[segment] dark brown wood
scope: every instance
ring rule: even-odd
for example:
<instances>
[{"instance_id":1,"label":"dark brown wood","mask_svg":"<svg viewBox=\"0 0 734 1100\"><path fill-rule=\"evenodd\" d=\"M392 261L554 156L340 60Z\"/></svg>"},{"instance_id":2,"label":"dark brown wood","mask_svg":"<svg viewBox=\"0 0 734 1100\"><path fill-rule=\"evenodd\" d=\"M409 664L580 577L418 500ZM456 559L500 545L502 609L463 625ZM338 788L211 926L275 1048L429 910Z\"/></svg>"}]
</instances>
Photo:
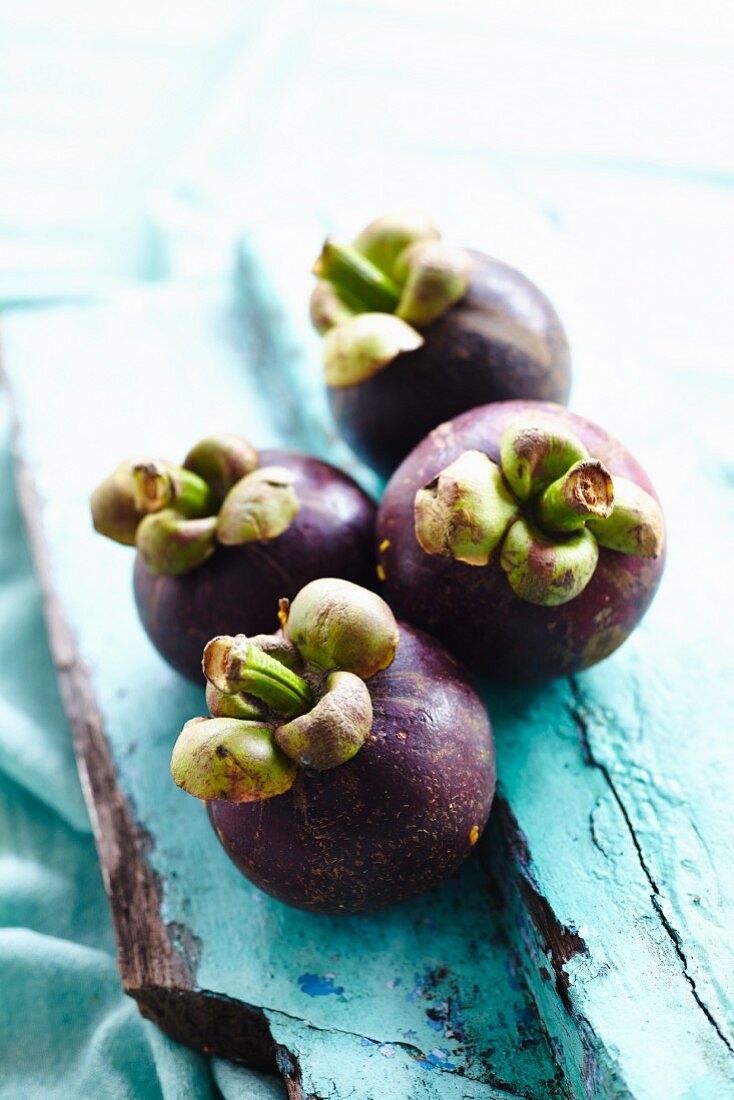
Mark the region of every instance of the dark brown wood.
<instances>
[{"instance_id":1,"label":"dark brown wood","mask_svg":"<svg viewBox=\"0 0 734 1100\"><path fill-rule=\"evenodd\" d=\"M145 830L134 820L118 786L101 715L94 696L88 674L52 584L48 553L41 526L39 501L33 478L19 448L19 430L16 422L14 453L18 497L42 595L43 611L64 708L70 723L79 773L112 914L121 979L125 991L135 999L142 1014L153 1021L175 1040L245 1063L264 1072L277 1073L276 1048L264 1013L259 1009L194 987L188 954L175 947L176 925L165 925L160 914L162 886L144 855L153 842Z\"/></svg>"}]
</instances>

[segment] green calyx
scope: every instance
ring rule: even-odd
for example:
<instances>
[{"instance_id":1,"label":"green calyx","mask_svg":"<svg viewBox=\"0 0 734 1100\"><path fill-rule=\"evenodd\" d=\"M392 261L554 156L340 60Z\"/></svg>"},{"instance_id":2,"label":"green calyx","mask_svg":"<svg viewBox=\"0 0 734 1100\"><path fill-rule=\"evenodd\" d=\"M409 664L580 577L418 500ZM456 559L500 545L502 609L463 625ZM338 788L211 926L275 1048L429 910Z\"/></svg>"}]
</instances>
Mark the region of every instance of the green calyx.
<instances>
[{"instance_id":1,"label":"green calyx","mask_svg":"<svg viewBox=\"0 0 734 1100\"><path fill-rule=\"evenodd\" d=\"M660 554L664 540L664 518L657 501L633 482L622 478L614 478L615 495L613 513L606 519L590 517L586 525L595 536L599 544L606 548L647 558L656 558Z\"/></svg>"},{"instance_id":2,"label":"green calyx","mask_svg":"<svg viewBox=\"0 0 734 1100\"><path fill-rule=\"evenodd\" d=\"M157 575L181 575L189 572L201 564L214 553L216 545L216 517L188 519L173 509L167 509L149 514L139 524L136 533L136 547L141 558L148 570Z\"/></svg>"},{"instance_id":3,"label":"green calyx","mask_svg":"<svg viewBox=\"0 0 734 1100\"><path fill-rule=\"evenodd\" d=\"M186 518L195 518L210 515L216 506L215 496L208 483L192 471L163 462L149 461L136 464L132 472L136 505L142 514L155 513L170 507Z\"/></svg>"},{"instance_id":4,"label":"green calyx","mask_svg":"<svg viewBox=\"0 0 734 1100\"><path fill-rule=\"evenodd\" d=\"M221 506L217 522L217 539L224 545L240 545L253 542L270 541L286 531L298 514L300 503L293 486L295 477L289 469L274 466L261 468L245 476L230 489Z\"/></svg>"},{"instance_id":5,"label":"green calyx","mask_svg":"<svg viewBox=\"0 0 734 1100\"><path fill-rule=\"evenodd\" d=\"M471 565L486 565L519 510L519 505L504 483L500 469L482 452L468 450L417 493L415 504L415 529L418 542L427 553L448 556Z\"/></svg>"},{"instance_id":6,"label":"green calyx","mask_svg":"<svg viewBox=\"0 0 734 1100\"><path fill-rule=\"evenodd\" d=\"M249 442L236 435L224 433L220 435L209 436L195 444L188 453L183 464L185 469L194 473L204 480L215 495L218 502L223 500L231 488L243 478L257 469L259 465L259 458L256 450Z\"/></svg>"},{"instance_id":7,"label":"green calyx","mask_svg":"<svg viewBox=\"0 0 734 1100\"><path fill-rule=\"evenodd\" d=\"M90 501L95 530L119 543L136 546L146 567L155 574L184 575L203 563L219 545L231 546L270 541L288 530L300 508L292 471L281 467L258 468L259 457L253 447L240 437L226 434L204 438L190 450L182 466L159 460L125 460L94 491Z\"/></svg>"},{"instance_id":8,"label":"green calyx","mask_svg":"<svg viewBox=\"0 0 734 1100\"><path fill-rule=\"evenodd\" d=\"M521 421L507 429L500 440L500 463L503 475L515 496L522 501L529 500L566 473L573 464L589 457L587 450L565 426L554 421Z\"/></svg>"},{"instance_id":9,"label":"green calyx","mask_svg":"<svg viewBox=\"0 0 734 1100\"><path fill-rule=\"evenodd\" d=\"M372 706L370 694L363 680L355 674L338 670L327 677L325 692L311 711L279 727L275 733L276 743L287 756L303 767L327 770L350 759L360 750L372 728Z\"/></svg>"},{"instance_id":10,"label":"green calyx","mask_svg":"<svg viewBox=\"0 0 734 1100\"><path fill-rule=\"evenodd\" d=\"M351 245L328 237L312 271L319 279L311 297L311 320L318 331L325 336L324 363L327 384L333 388L352 386L373 376L402 353L417 350L424 340L417 330L429 326L467 293L473 265L467 252L442 244L436 227L415 214L381 217L364 229Z\"/></svg>"},{"instance_id":11,"label":"green calyx","mask_svg":"<svg viewBox=\"0 0 734 1100\"><path fill-rule=\"evenodd\" d=\"M266 723L227 717L198 717L186 723L174 747L171 762L171 772L177 785L196 797L206 801L224 799L235 802L255 802L284 793L293 785L298 767L279 749L272 736L272 728Z\"/></svg>"},{"instance_id":12,"label":"green calyx","mask_svg":"<svg viewBox=\"0 0 734 1100\"><path fill-rule=\"evenodd\" d=\"M397 315L407 322L419 328L426 327L435 321L449 308L463 297L468 288L472 269L472 263L468 253L460 249L447 246L439 241L418 241L408 247L400 256L397 263L403 289L400 301L396 311Z\"/></svg>"},{"instance_id":13,"label":"green calyx","mask_svg":"<svg viewBox=\"0 0 734 1100\"><path fill-rule=\"evenodd\" d=\"M286 629L276 635L217 637L206 645L202 665L207 681L207 702L212 716L187 722L175 746L170 770L177 784L201 799L223 798L236 802L256 801L288 791L301 767L321 772L345 763L358 753L371 733L373 717L371 695L364 681L392 662L397 648L398 630L391 611L379 597L346 581L331 579L307 585L283 614Z\"/></svg>"},{"instance_id":14,"label":"green calyx","mask_svg":"<svg viewBox=\"0 0 734 1100\"><path fill-rule=\"evenodd\" d=\"M484 566L497 559L515 594L529 602L550 607L568 602L581 593L593 577L599 557L599 546L636 556L658 557L664 541L664 521L657 501L637 485L622 478L613 478L601 461L591 457L578 439L563 425L551 420L523 420L507 429L500 440L500 464L479 451L466 451L415 494L414 513L416 539L426 553L445 555L471 566Z\"/></svg>"},{"instance_id":15,"label":"green calyx","mask_svg":"<svg viewBox=\"0 0 734 1100\"><path fill-rule=\"evenodd\" d=\"M324 339L323 358L325 380L331 388L340 388L358 384L375 375L400 354L418 349L424 342L423 337L407 323L394 315L386 313L361 313L352 317L328 331Z\"/></svg>"},{"instance_id":16,"label":"green calyx","mask_svg":"<svg viewBox=\"0 0 734 1100\"><path fill-rule=\"evenodd\" d=\"M590 531L582 528L561 541L539 530L524 518L519 518L510 528L501 548L500 563L514 592L523 599L531 603L549 607L557 606L568 602L581 593L590 581L597 565L599 553L598 544Z\"/></svg>"},{"instance_id":17,"label":"green calyx","mask_svg":"<svg viewBox=\"0 0 734 1100\"><path fill-rule=\"evenodd\" d=\"M323 670L346 670L366 680L391 664L397 651L398 629L392 612L384 600L372 592L348 581L325 578L308 583L298 594L288 608L284 629L285 636L296 646L303 660Z\"/></svg>"}]
</instances>

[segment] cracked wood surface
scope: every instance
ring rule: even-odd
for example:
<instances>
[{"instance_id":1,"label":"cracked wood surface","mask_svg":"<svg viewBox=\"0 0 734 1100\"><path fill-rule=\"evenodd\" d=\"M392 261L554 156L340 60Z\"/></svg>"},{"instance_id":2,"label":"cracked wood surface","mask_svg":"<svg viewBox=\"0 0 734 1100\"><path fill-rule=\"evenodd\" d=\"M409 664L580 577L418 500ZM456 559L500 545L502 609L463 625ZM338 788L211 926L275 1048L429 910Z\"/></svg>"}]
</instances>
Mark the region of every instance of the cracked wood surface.
<instances>
[{"instance_id":1,"label":"cracked wood surface","mask_svg":"<svg viewBox=\"0 0 734 1100\"><path fill-rule=\"evenodd\" d=\"M43 582L53 650L72 723L116 927L122 980L143 1011L178 1038L283 1075L291 1096L406 1100L548 1098L566 1095L559 1069L477 859L444 886L411 903L363 918L324 918L291 910L250 887L226 858L199 803L179 791L169 778L170 748L184 720L204 710L203 689L184 683L155 655L136 619L131 589L132 554L94 535L88 515L88 491L126 453L184 454L192 440L217 429L240 430L260 445L298 435L286 407L261 401L251 372L252 348L228 308L227 286L181 291L140 291L101 305L62 307L4 317L4 358L20 426L18 445L24 505ZM227 395L226 425L222 423L222 393ZM202 370L210 387L201 393Z\"/></svg>"}]
</instances>

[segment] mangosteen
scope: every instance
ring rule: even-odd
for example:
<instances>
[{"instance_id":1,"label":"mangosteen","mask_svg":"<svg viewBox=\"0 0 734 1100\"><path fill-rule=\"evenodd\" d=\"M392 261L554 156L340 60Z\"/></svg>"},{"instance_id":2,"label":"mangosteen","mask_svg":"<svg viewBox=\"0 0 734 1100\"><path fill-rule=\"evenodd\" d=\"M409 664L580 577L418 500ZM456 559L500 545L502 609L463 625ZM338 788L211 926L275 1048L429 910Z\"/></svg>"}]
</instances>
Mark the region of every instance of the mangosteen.
<instances>
[{"instance_id":1,"label":"mangosteen","mask_svg":"<svg viewBox=\"0 0 734 1100\"><path fill-rule=\"evenodd\" d=\"M320 913L355 913L392 904L435 885L461 863L479 839L488 816L495 786L495 763L492 733L486 710L462 667L438 642L413 627L398 623L382 598L347 581L329 578L308 583L290 604L281 600L282 631L270 636L217 637L206 646L203 663L210 716L189 720L174 747L171 768L176 784L207 803L209 817L222 846L240 871L259 888L290 905Z\"/></svg>"},{"instance_id":2,"label":"mangosteen","mask_svg":"<svg viewBox=\"0 0 734 1100\"><path fill-rule=\"evenodd\" d=\"M201 653L207 641L217 634L244 629L255 634L277 628L277 598L294 596L304 584L327 573L370 586L374 578L374 504L352 479L332 466L307 455L278 450L256 451L249 443L232 434L208 437L192 448L181 467L167 461L145 459L124 461L94 492L90 501L95 529L120 543L136 546L134 592L140 619L154 645L171 665L190 679L201 679Z\"/></svg>"},{"instance_id":3,"label":"mangosteen","mask_svg":"<svg viewBox=\"0 0 734 1100\"><path fill-rule=\"evenodd\" d=\"M410 215L379 217L349 245L328 237L313 270L319 279L311 298L311 321L324 337L324 366L330 404L340 431L358 456L386 477L426 434L444 420L485 403L518 398L566 403L570 386L570 359L567 338L557 313L540 289L516 269L483 253L450 247L440 241L438 229L424 219Z\"/></svg>"},{"instance_id":4,"label":"mangosteen","mask_svg":"<svg viewBox=\"0 0 734 1100\"><path fill-rule=\"evenodd\" d=\"M438 427L410 454L389 481L378 515L379 573L397 613L440 638L479 675L528 681L548 679L590 667L617 649L642 619L656 592L664 567L664 520L656 494L644 470L622 445L598 426L554 404L516 401L478 407Z\"/></svg>"}]
</instances>

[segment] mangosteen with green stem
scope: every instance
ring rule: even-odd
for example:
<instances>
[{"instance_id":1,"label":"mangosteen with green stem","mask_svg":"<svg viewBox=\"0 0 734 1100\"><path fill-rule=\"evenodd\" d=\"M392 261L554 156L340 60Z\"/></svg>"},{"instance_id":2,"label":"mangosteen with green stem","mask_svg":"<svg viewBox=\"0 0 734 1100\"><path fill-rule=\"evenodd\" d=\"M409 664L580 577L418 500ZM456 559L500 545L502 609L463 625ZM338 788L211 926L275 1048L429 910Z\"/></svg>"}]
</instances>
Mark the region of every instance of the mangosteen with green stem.
<instances>
[{"instance_id":1,"label":"mangosteen with green stem","mask_svg":"<svg viewBox=\"0 0 734 1100\"><path fill-rule=\"evenodd\" d=\"M294 596L303 585L327 572L369 586L375 579L372 541L375 505L350 477L314 457L280 450L257 451L239 436L224 434L205 438L190 450L182 465L146 458L125 460L93 491L91 505L94 526L101 534L137 549L134 573L134 593L141 621L156 648L173 667L192 679L201 679L201 653L206 642L217 634L244 629L254 634L277 628L277 599Z\"/></svg>"},{"instance_id":2,"label":"mangosteen with green stem","mask_svg":"<svg viewBox=\"0 0 734 1100\"><path fill-rule=\"evenodd\" d=\"M405 460L390 480L378 513L379 573L397 613L440 638L480 675L518 680L541 680L576 672L603 659L622 644L646 612L662 576L665 554L664 520L653 486L633 456L605 430L555 404L515 401L476 408L436 428Z\"/></svg>"},{"instance_id":3,"label":"mangosteen with green stem","mask_svg":"<svg viewBox=\"0 0 734 1100\"><path fill-rule=\"evenodd\" d=\"M464 670L440 643L412 627L397 622L387 604L374 593L344 580L326 578L309 583L293 600L280 602L281 631L270 636L217 636L206 646L203 662L210 715L187 722L173 750L171 770L177 784L206 803L211 822L225 851L245 876L264 891L293 906L321 913L354 913L393 904L437 884L463 861L477 842L488 817L495 786L494 748L488 715Z\"/></svg>"},{"instance_id":4,"label":"mangosteen with green stem","mask_svg":"<svg viewBox=\"0 0 734 1100\"><path fill-rule=\"evenodd\" d=\"M324 372L332 410L341 433L359 456L386 477L431 429L445 420L484 403L524 398L566 403L570 386L570 357L565 331L551 303L529 279L507 264L479 252L444 245L436 228L424 218L408 214L378 218L350 244L328 237L313 270L318 280L311 299L311 319L324 338Z\"/></svg>"}]
</instances>

